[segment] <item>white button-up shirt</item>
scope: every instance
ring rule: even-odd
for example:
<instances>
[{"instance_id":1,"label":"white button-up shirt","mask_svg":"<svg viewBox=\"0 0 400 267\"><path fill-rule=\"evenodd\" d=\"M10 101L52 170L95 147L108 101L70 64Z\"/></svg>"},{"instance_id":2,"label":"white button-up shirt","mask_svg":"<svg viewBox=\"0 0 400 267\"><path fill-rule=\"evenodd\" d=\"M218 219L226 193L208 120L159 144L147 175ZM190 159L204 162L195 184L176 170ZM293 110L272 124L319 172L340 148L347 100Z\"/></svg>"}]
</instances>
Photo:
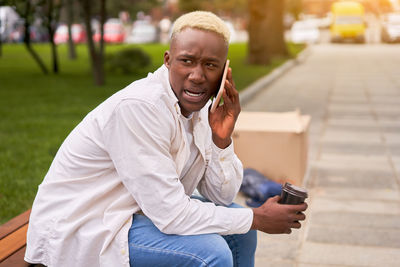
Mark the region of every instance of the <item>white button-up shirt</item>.
<instances>
[{"instance_id":1,"label":"white button-up shirt","mask_svg":"<svg viewBox=\"0 0 400 267\"><path fill-rule=\"evenodd\" d=\"M253 217L252 210L247 208L235 209L204 202L189 198L196 188L205 197L218 204L227 205L232 202L238 191L242 181L242 165L234 153L232 144L227 148L221 150L213 144L208 119L209 102L201 111L193 113L193 140L200 153L187 171L182 172L190 156L190 150L178 101L170 86L167 67L162 66L155 73L133 83L112 96L87 115L65 140L56 155L44 180L40 186L33 205L28 232L25 260L32 263L42 263L49 266L129 266L128 232L132 222L132 215L141 211L163 232L168 234L191 235L211 233L219 233L223 235L245 233L250 229Z\"/></svg>"}]
</instances>

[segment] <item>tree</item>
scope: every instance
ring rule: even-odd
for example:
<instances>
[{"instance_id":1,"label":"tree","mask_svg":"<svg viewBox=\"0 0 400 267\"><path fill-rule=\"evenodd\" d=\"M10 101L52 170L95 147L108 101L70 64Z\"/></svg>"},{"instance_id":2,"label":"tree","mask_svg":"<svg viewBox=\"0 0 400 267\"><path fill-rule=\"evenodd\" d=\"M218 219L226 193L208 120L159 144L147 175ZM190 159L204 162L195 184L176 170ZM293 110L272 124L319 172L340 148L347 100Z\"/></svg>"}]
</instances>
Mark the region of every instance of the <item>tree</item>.
<instances>
[{"instance_id":1,"label":"tree","mask_svg":"<svg viewBox=\"0 0 400 267\"><path fill-rule=\"evenodd\" d=\"M74 17L73 14L73 0L66 0L66 12L67 12L66 16L68 31L68 37L69 35L68 42L68 57L71 59L76 59L77 57L75 47L72 36L72 31L71 29Z\"/></svg>"},{"instance_id":2,"label":"tree","mask_svg":"<svg viewBox=\"0 0 400 267\"><path fill-rule=\"evenodd\" d=\"M179 0L178 6L179 4L179 10L184 13L193 11L198 10L208 10L204 8L204 1L196 0Z\"/></svg>"},{"instance_id":3,"label":"tree","mask_svg":"<svg viewBox=\"0 0 400 267\"><path fill-rule=\"evenodd\" d=\"M280 0L248 0L249 12L249 40L248 59L249 63L264 65L269 63L271 59L275 57L286 56L288 54L284 37L283 13L284 9L284 1Z\"/></svg>"},{"instance_id":4,"label":"tree","mask_svg":"<svg viewBox=\"0 0 400 267\"><path fill-rule=\"evenodd\" d=\"M58 59L57 46L54 41L54 36L57 25L60 15L60 10L62 6L62 0L42 0L41 4L41 8L42 14L39 15L43 20L45 26L46 26L49 36L49 40L51 47L53 72L58 74L59 70Z\"/></svg>"},{"instance_id":5,"label":"tree","mask_svg":"<svg viewBox=\"0 0 400 267\"><path fill-rule=\"evenodd\" d=\"M92 72L95 84L99 86L105 84L104 59L104 41L103 37L104 33L104 24L106 16L106 0L100 0L99 14L100 20L100 35L101 33L100 43L98 47L96 47L92 37L93 33L91 25L91 21L93 13L91 0L80 0L82 7L84 18L84 22L86 27L87 37L87 42L91 64Z\"/></svg>"},{"instance_id":6,"label":"tree","mask_svg":"<svg viewBox=\"0 0 400 267\"><path fill-rule=\"evenodd\" d=\"M6 1L7 5L15 7L15 10L18 14L24 21L24 42L25 46L28 51L40 68L44 74L48 74L47 68L40 57L33 48L31 44L30 33L30 27L35 17L35 11L38 6L39 1L31 0L18 1L16 0L10 0Z\"/></svg>"}]
</instances>

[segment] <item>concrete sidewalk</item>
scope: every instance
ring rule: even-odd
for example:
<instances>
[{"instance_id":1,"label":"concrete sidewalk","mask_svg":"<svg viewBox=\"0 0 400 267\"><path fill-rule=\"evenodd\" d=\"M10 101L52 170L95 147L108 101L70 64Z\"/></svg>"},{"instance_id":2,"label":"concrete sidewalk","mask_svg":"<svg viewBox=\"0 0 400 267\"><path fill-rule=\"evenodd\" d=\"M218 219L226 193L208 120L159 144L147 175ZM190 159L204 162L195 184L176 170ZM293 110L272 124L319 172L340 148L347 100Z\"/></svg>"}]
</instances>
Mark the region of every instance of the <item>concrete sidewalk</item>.
<instances>
[{"instance_id":1,"label":"concrete sidewalk","mask_svg":"<svg viewBox=\"0 0 400 267\"><path fill-rule=\"evenodd\" d=\"M307 218L301 230L296 230L290 235L270 235L259 233L259 243L256 255L256 267L271 266L400 266L400 45L354 45L350 44L334 45L327 44L312 47L309 55L302 63L294 67L255 96L242 107L245 111L272 111L276 112L291 111L299 107L302 113L312 115L309 140L309 167L304 183L309 191ZM238 201L244 201L239 196Z\"/></svg>"}]
</instances>

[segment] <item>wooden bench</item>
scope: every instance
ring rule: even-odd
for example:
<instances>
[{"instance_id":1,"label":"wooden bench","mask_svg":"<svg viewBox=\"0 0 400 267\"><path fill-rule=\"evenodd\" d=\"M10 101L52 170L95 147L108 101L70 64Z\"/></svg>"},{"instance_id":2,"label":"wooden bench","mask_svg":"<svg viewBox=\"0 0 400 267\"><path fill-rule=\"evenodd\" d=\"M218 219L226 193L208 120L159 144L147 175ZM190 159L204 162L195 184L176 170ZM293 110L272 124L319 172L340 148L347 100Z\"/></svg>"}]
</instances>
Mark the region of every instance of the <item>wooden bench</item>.
<instances>
[{"instance_id":1,"label":"wooden bench","mask_svg":"<svg viewBox=\"0 0 400 267\"><path fill-rule=\"evenodd\" d=\"M0 267L17 267L38 266L42 265L36 265L30 264L24 261L24 257L26 246L26 235L28 227L29 219L30 214L31 210L27 210L27 211L12 219L6 223L0 226Z\"/></svg>"}]
</instances>

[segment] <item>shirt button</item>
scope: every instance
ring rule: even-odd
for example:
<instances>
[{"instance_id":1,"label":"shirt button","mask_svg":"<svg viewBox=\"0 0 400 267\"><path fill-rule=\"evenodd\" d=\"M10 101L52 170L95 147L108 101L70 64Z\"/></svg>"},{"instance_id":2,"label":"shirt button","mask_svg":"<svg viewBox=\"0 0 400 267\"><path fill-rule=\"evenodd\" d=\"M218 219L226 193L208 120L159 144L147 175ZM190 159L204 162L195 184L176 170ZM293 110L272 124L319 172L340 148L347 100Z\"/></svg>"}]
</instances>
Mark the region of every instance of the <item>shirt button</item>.
<instances>
[{"instance_id":1,"label":"shirt button","mask_svg":"<svg viewBox=\"0 0 400 267\"><path fill-rule=\"evenodd\" d=\"M224 161L225 159L226 158L222 157L221 156L220 161Z\"/></svg>"},{"instance_id":2,"label":"shirt button","mask_svg":"<svg viewBox=\"0 0 400 267\"><path fill-rule=\"evenodd\" d=\"M121 252L122 255L125 255L126 251L125 249L122 249Z\"/></svg>"}]
</instances>

